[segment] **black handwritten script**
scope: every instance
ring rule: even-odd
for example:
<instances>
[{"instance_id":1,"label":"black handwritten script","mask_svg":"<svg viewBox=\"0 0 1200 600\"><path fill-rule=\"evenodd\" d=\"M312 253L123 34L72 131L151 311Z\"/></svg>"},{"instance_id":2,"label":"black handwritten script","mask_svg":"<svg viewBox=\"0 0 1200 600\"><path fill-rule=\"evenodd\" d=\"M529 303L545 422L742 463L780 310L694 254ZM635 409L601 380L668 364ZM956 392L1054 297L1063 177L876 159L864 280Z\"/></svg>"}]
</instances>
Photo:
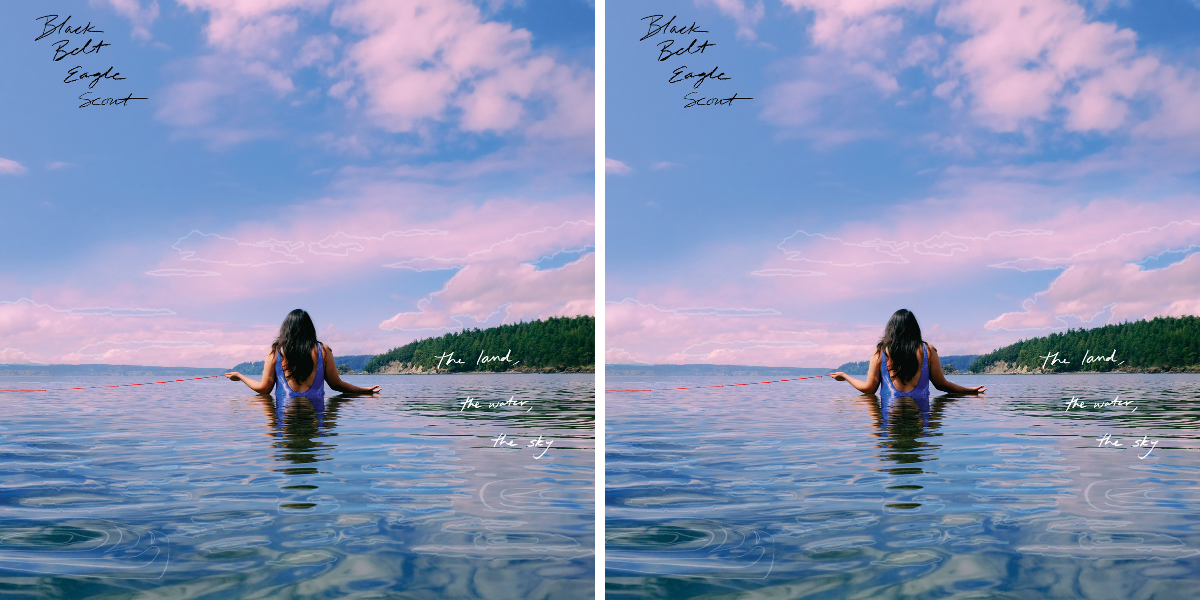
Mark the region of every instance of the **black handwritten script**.
<instances>
[{"instance_id":1,"label":"black handwritten script","mask_svg":"<svg viewBox=\"0 0 1200 600\"><path fill-rule=\"evenodd\" d=\"M752 97L739 96L735 90L732 95L723 97L720 91L714 96L706 96L718 82L732 81L733 77L715 64L712 48L718 44L694 34L708 34L707 30L700 29L696 22L686 25L676 23L677 14L668 18L660 14L647 16L641 19L647 26L647 33L640 38L638 42L654 41L657 49L656 61L670 63L671 68L667 77L668 84L683 84L693 90L684 94L684 108L699 106L732 106L735 100L752 100ZM699 67L682 64L674 65L685 61L692 64L700 63ZM710 82L707 88L700 89L706 82Z\"/></svg>"},{"instance_id":2,"label":"black handwritten script","mask_svg":"<svg viewBox=\"0 0 1200 600\"><path fill-rule=\"evenodd\" d=\"M90 21L83 25L71 23L72 15L62 18L55 13L36 18L42 25L42 31L33 41L39 42L50 37L51 62L62 63L65 59L72 58L71 62L92 59L100 61L110 53L101 51L112 46L96 34L103 34L105 30L97 29ZM79 95L78 99L83 101L79 108L98 106L127 106L131 100L146 100L146 97L135 97L132 92L122 97L115 93L108 95L104 88L94 91L101 82L114 82L127 80L114 66L110 64L105 68L74 65L67 68L63 83L68 84L86 83L88 90Z\"/></svg>"}]
</instances>

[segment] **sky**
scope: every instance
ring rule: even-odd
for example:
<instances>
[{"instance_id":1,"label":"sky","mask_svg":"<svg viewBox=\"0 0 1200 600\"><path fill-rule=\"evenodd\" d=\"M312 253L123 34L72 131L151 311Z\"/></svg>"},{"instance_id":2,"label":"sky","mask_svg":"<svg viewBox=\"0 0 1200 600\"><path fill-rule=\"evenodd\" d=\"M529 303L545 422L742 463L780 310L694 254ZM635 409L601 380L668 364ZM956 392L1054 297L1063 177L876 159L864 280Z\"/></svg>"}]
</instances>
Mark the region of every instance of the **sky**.
<instances>
[{"instance_id":1,"label":"sky","mask_svg":"<svg viewBox=\"0 0 1200 600\"><path fill-rule=\"evenodd\" d=\"M594 314L594 6L587 0L93 0L1 4L0 49L9 59L0 96L0 223L0 363L92 363L217 367L262 359L287 312L304 307L336 355L376 353L434 334L548 317Z\"/></svg>"},{"instance_id":2,"label":"sky","mask_svg":"<svg viewBox=\"0 0 1200 600\"><path fill-rule=\"evenodd\" d=\"M903 307L915 312L926 339L944 355L985 353L1004 345L1057 331L1169 315L1200 314L1200 28L1200 1L951 0L677 0L652 3L609 2L606 12L605 162L606 166L606 363L694 363L827 367L868 359L891 313ZM689 98L731 98L732 103L686 106ZM653 29L674 17L675 33Z\"/></svg>"}]
</instances>

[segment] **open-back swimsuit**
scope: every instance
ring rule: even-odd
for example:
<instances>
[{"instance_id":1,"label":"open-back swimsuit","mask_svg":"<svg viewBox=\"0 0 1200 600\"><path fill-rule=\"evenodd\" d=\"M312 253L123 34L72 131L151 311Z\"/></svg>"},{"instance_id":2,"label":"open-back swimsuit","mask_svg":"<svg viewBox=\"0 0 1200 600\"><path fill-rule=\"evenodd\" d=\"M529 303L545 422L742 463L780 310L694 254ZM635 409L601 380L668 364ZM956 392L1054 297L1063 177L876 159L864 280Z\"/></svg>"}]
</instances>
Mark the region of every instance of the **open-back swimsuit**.
<instances>
[{"instance_id":1,"label":"open-back swimsuit","mask_svg":"<svg viewBox=\"0 0 1200 600\"><path fill-rule=\"evenodd\" d=\"M930 355L928 345L923 343L925 355L922 366L919 379L914 389L908 392L901 392L896 389L889 374L887 364L887 354L885 349L883 352L883 360L881 360L881 374L885 387L885 391L894 397L927 397L929 393L928 391L929 377L929 359Z\"/></svg>"},{"instance_id":2,"label":"open-back swimsuit","mask_svg":"<svg viewBox=\"0 0 1200 600\"><path fill-rule=\"evenodd\" d=\"M324 399L323 356L323 350L318 342L318 357L315 367L315 377L310 387L305 392L296 392L291 389L286 380L282 365L282 352L277 350L276 371L277 384L276 397L278 399L303 397L312 400L320 400Z\"/></svg>"}]
</instances>

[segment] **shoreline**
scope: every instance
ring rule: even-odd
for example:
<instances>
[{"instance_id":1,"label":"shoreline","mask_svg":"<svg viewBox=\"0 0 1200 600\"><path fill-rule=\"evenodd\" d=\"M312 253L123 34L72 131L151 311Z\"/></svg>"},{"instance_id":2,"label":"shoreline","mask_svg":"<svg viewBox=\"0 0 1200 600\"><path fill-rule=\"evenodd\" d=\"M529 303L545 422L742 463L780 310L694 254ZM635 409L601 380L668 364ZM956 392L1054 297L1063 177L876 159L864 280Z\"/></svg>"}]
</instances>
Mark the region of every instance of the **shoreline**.
<instances>
[{"instance_id":1,"label":"shoreline","mask_svg":"<svg viewBox=\"0 0 1200 600\"><path fill-rule=\"evenodd\" d=\"M509 374L564 374L595 373L595 366L579 367L570 367L562 369L542 368L517 368L500 371L479 370L475 371L450 371L436 368L426 369L421 367L399 366L394 363L376 372L354 371L340 373L344 375L455 375L494 374L498 375Z\"/></svg>"},{"instance_id":2,"label":"shoreline","mask_svg":"<svg viewBox=\"0 0 1200 600\"><path fill-rule=\"evenodd\" d=\"M1040 367L1031 368L1024 365L1011 365L1005 361L997 361L980 372L968 371L962 374L1011 374L1034 375L1085 374L1160 374L1200 373L1200 365L1195 365L1175 367L1148 367L1144 368L1130 367L1117 368L1107 371L1082 370L1074 371L1062 371L1047 369Z\"/></svg>"}]
</instances>

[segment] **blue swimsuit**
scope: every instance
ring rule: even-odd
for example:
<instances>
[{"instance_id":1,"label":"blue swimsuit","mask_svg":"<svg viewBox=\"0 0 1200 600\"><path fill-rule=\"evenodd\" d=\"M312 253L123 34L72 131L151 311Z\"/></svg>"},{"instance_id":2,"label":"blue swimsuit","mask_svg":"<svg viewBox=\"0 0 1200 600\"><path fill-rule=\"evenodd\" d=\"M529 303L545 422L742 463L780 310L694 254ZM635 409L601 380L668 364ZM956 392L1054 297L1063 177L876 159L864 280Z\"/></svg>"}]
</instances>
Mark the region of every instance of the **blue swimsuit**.
<instances>
[{"instance_id":1,"label":"blue swimsuit","mask_svg":"<svg viewBox=\"0 0 1200 600\"><path fill-rule=\"evenodd\" d=\"M928 397L929 371L929 360L930 354L927 344L923 344L925 354L925 358L922 362L922 366L919 379L914 389L908 392L901 392L897 391L890 377L887 366L887 354L885 349L883 352L883 358L881 361L881 374L885 388L885 393L895 397Z\"/></svg>"},{"instance_id":2,"label":"blue swimsuit","mask_svg":"<svg viewBox=\"0 0 1200 600\"><path fill-rule=\"evenodd\" d=\"M304 392L294 392L287 383L282 366L282 352L277 350L276 369L277 386L276 391L276 399L304 397L313 400L323 400L324 396L323 359L323 350L318 342L318 357L315 367L315 375L312 385Z\"/></svg>"}]
</instances>

